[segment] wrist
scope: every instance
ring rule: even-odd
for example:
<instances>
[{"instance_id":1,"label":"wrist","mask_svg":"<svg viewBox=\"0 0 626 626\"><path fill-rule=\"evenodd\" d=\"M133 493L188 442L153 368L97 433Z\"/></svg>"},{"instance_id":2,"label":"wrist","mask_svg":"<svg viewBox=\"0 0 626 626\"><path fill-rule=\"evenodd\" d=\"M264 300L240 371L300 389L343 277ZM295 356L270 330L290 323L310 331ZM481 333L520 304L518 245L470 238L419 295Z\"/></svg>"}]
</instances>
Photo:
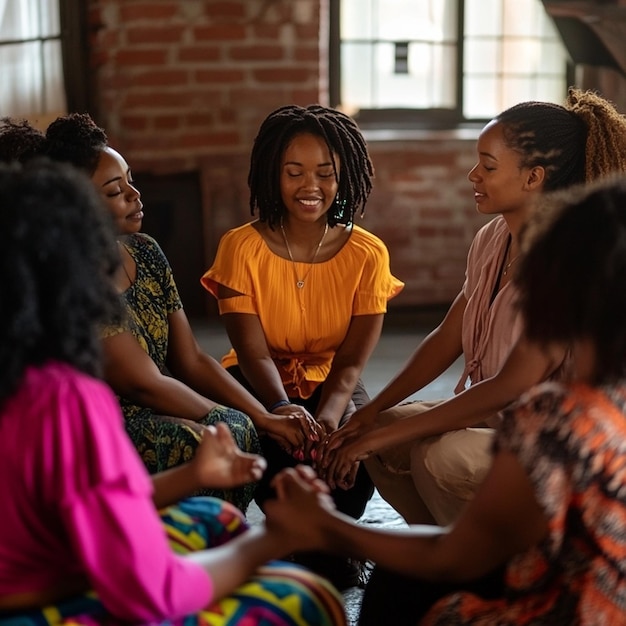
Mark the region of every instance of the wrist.
<instances>
[{"instance_id":1,"label":"wrist","mask_svg":"<svg viewBox=\"0 0 626 626\"><path fill-rule=\"evenodd\" d=\"M281 399L268 406L267 409L268 413L272 413L278 408L290 405L291 403L289 400L285 399Z\"/></svg>"}]
</instances>

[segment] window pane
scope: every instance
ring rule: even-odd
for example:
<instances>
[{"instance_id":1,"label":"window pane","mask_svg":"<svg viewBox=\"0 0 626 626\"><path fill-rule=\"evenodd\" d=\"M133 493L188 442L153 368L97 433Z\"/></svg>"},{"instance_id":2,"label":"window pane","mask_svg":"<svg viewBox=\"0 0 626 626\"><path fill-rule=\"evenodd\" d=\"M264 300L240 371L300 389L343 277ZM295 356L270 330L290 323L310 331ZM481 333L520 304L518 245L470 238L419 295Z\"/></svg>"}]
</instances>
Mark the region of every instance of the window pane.
<instances>
[{"instance_id":1,"label":"window pane","mask_svg":"<svg viewBox=\"0 0 626 626\"><path fill-rule=\"evenodd\" d=\"M60 17L58 0L0 0L0 66L3 70L0 74L0 109L4 115L20 117L34 116L49 112L62 113L66 110L60 35Z\"/></svg>"},{"instance_id":2,"label":"window pane","mask_svg":"<svg viewBox=\"0 0 626 626\"><path fill-rule=\"evenodd\" d=\"M372 97L373 90L372 77L375 70L372 56L373 48L368 44L356 44L342 44L341 51L342 79L341 92L341 101L344 108L351 112L356 111L360 108L377 108Z\"/></svg>"},{"instance_id":3,"label":"window pane","mask_svg":"<svg viewBox=\"0 0 626 626\"><path fill-rule=\"evenodd\" d=\"M541 0L439 0L339 0L341 4L340 44L341 52L341 103L351 110L408 108L421 109L449 109L452 115L462 112L460 121L489 119L514 102L535 99L561 102L565 96L567 55ZM463 33L458 32L457 10L464 5ZM456 89L459 83L463 85L462 102ZM458 59L462 59L462 67L458 67Z\"/></svg>"},{"instance_id":4,"label":"window pane","mask_svg":"<svg viewBox=\"0 0 626 626\"><path fill-rule=\"evenodd\" d=\"M466 117L477 119L488 119L493 117L501 111L498 87L499 83L495 77L491 78L482 78L474 77L464 81L465 104L464 111Z\"/></svg>"},{"instance_id":5,"label":"window pane","mask_svg":"<svg viewBox=\"0 0 626 626\"><path fill-rule=\"evenodd\" d=\"M502 5L501 0L466 0L465 5L465 35L472 37L490 35L500 35L502 27Z\"/></svg>"}]
</instances>

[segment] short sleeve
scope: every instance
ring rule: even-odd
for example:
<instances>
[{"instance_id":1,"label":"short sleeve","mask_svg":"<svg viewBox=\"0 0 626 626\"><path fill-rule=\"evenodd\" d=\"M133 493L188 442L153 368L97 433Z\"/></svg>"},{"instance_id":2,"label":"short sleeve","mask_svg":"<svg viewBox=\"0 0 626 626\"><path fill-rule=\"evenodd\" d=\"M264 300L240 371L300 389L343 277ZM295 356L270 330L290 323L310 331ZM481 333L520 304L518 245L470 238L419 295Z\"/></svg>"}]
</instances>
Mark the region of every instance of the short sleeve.
<instances>
[{"instance_id":1,"label":"short sleeve","mask_svg":"<svg viewBox=\"0 0 626 626\"><path fill-rule=\"evenodd\" d=\"M363 315L385 313L387 309L387 302L398 294L404 287L404 283L393 276L390 270L390 260L388 250L381 240L367 232L362 245L365 251L362 274L354 300L353 315Z\"/></svg>"}]
</instances>

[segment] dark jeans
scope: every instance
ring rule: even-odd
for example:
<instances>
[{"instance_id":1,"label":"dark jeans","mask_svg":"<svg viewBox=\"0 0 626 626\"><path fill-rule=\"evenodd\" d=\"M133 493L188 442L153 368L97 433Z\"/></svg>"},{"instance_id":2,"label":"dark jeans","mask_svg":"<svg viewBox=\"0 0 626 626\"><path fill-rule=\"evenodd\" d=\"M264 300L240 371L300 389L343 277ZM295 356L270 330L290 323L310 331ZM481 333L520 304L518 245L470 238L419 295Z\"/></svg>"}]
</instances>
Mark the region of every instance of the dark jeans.
<instances>
[{"instance_id":1,"label":"dark jeans","mask_svg":"<svg viewBox=\"0 0 626 626\"><path fill-rule=\"evenodd\" d=\"M460 591L467 591L487 599L494 599L502 596L503 588L503 569L499 568L478 580L465 583L431 583L415 578L402 575L376 566L366 586L358 622L359 626L379 626L386 623L395 626L416 626L434 604L444 596Z\"/></svg>"},{"instance_id":2,"label":"dark jeans","mask_svg":"<svg viewBox=\"0 0 626 626\"><path fill-rule=\"evenodd\" d=\"M262 478L257 485L255 496L255 500L259 507L263 510L263 503L274 496L274 491L270 485L273 477L285 467L293 467L301 462L284 451L270 437L261 437L262 454L266 458L268 466ZM362 515L367 503L373 494L374 486L363 464L361 464L358 471L354 486L349 490L337 489L333 490L331 494L339 511L357 520ZM354 391L352 398L354 406L349 406L343 416L340 424L344 423L356 408L361 407L369 401L369 397L361 381L359 381ZM303 406L314 415L321 396L323 382L309 399L291 398L292 402ZM254 393L238 366L233 366L227 369L241 384Z\"/></svg>"}]
</instances>

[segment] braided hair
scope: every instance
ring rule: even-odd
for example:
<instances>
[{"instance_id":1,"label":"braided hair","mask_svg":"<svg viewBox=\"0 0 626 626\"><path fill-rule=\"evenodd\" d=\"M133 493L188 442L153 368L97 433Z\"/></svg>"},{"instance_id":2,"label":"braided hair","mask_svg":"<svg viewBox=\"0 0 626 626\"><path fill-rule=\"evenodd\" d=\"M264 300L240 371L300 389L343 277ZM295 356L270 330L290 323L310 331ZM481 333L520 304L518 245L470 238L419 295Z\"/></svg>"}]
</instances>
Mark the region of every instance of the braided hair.
<instances>
[{"instance_id":1,"label":"braided hair","mask_svg":"<svg viewBox=\"0 0 626 626\"><path fill-rule=\"evenodd\" d=\"M593 92L570 88L565 106L550 103L530 101L518 104L502 112L494 119L503 125L506 145L520 154L522 167L544 166L546 174L544 191L559 190L575 184L589 182L616 172L626 172L626 119L616 111L612 104Z\"/></svg>"},{"instance_id":2,"label":"braided hair","mask_svg":"<svg viewBox=\"0 0 626 626\"><path fill-rule=\"evenodd\" d=\"M251 152L248 185L250 189L250 208L253 216L257 210L260 221L265 222L272 228L278 224L285 210L280 191L280 169L282 156L289 143L298 134L309 133L321 137L325 142L332 157L335 153L339 158L341 173L337 169L335 159L332 159L338 186L337 196L327 214L328 224L332 227L338 224L351 224L357 211L363 217L366 202L372 187L373 169L365 141L356 123L348 116L337 110L317 105L302 107L295 105L288 105L275 110L262 122Z\"/></svg>"},{"instance_id":3,"label":"braided hair","mask_svg":"<svg viewBox=\"0 0 626 626\"><path fill-rule=\"evenodd\" d=\"M0 161L7 163L14 162L14 161L23 163L42 153L44 142L45 144L45 134L34 127L26 120L18 120L5 117L0 120Z\"/></svg>"}]
</instances>

